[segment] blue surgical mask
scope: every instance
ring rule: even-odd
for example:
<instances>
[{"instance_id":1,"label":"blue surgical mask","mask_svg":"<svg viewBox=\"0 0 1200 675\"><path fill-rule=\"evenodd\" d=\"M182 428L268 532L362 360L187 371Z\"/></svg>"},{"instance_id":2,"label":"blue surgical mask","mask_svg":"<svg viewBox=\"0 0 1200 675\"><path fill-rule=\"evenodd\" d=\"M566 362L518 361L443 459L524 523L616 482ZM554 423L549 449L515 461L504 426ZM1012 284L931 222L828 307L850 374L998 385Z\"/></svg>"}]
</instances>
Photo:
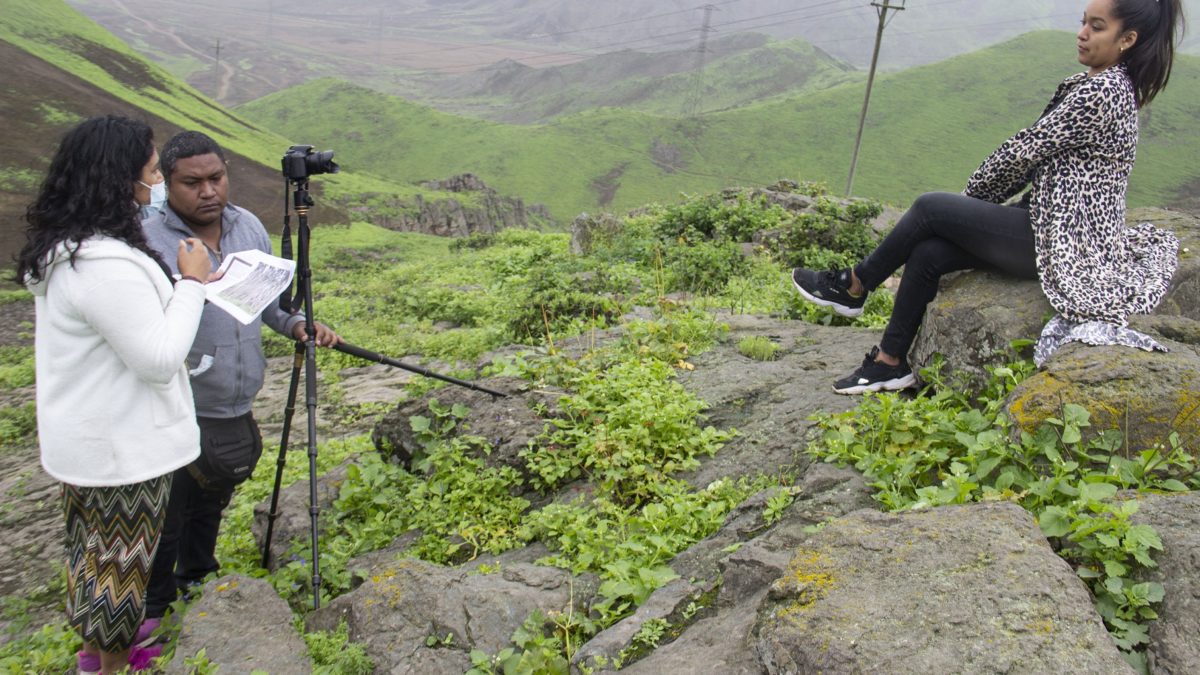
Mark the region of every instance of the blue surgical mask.
<instances>
[{"instance_id":1,"label":"blue surgical mask","mask_svg":"<svg viewBox=\"0 0 1200 675\"><path fill-rule=\"evenodd\" d=\"M146 205L142 206L142 215L143 219L161 210L167 199L167 193L164 180L153 185L149 185L139 180L138 182L150 189L150 202Z\"/></svg>"}]
</instances>

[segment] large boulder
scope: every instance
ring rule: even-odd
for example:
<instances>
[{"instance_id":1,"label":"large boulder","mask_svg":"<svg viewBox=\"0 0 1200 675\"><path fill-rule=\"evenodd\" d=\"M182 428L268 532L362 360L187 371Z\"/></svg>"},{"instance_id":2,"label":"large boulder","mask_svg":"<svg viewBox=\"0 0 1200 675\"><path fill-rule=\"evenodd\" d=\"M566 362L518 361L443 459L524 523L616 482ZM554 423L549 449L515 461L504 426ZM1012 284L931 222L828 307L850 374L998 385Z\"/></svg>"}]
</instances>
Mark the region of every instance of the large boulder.
<instances>
[{"instance_id":1,"label":"large boulder","mask_svg":"<svg viewBox=\"0 0 1200 675\"><path fill-rule=\"evenodd\" d=\"M945 359L944 373L958 385L978 391L986 379L986 367L1000 365L1013 359L1014 354L1010 346L1015 340L1035 340L1053 311L1036 281L1019 280L983 270L945 277L937 296L928 306L921 328L908 357L915 371L931 365L937 353ZM1128 222L1150 222L1176 233L1181 242L1179 266L1166 297L1156 312L1155 316L1179 316L1200 321L1200 256L1200 219L1181 213L1157 209L1139 209L1128 212Z\"/></svg>"},{"instance_id":2,"label":"large boulder","mask_svg":"<svg viewBox=\"0 0 1200 675\"><path fill-rule=\"evenodd\" d=\"M311 559L312 537L312 523L310 481L304 478L280 490L274 522L270 522L271 497L267 498L255 506L251 530L260 551L264 548L268 526L271 530L271 543L267 568L273 570L288 562L292 554ZM316 506L319 510L318 520L329 515L332 504L338 497L348 474L348 467L356 461L357 456L348 458L332 470L317 477L317 501ZM307 456L300 457L301 453L293 450L293 461L307 461ZM289 553L293 546L298 546L305 550L304 554Z\"/></svg>"},{"instance_id":3,"label":"large boulder","mask_svg":"<svg viewBox=\"0 0 1200 675\"><path fill-rule=\"evenodd\" d=\"M1053 552L1030 515L1012 503L984 503L897 514L861 511L831 522L793 550L789 566L759 609L757 647L765 673L979 673L1038 672L1116 673L1131 672L1093 608L1089 592L1067 563Z\"/></svg>"},{"instance_id":4,"label":"large boulder","mask_svg":"<svg viewBox=\"0 0 1200 675\"><path fill-rule=\"evenodd\" d=\"M1020 355L1012 346L1017 340L1036 341L1053 310L1036 281L1014 279L994 272L980 270L949 276L943 280L938 294L927 307L924 320L908 356L911 367L917 372L933 365L939 354L943 360L942 376L954 386L976 391L981 391L988 378L987 367L1001 365L1012 361Z\"/></svg>"},{"instance_id":5,"label":"large boulder","mask_svg":"<svg viewBox=\"0 0 1200 675\"><path fill-rule=\"evenodd\" d=\"M204 586L202 598L190 607L184 616L174 658L167 669L171 675L196 672L184 662L202 650L209 663L220 667L220 673L234 675L268 671L301 675L312 671L306 644L295 630L291 610L267 581L238 575L228 575L209 582Z\"/></svg>"},{"instance_id":6,"label":"large boulder","mask_svg":"<svg viewBox=\"0 0 1200 675\"><path fill-rule=\"evenodd\" d=\"M573 577L564 570L521 563L471 571L444 567L414 559L387 561L379 561L362 585L309 615L306 624L309 630L335 630L342 620L347 623L351 640L364 643L367 653L375 660L377 672L408 673L415 675L459 675L470 668L469 652L475 648L493 655L509 645L512 635L536 610L549 617L585 611Z\"/></svg>"},{"instance_id":7,"label":"large boulder","mask_svg":"<svg viewBox=\"0 0 1200 675\"><path fill-rule=\"evenodd\" d=\"M1006 403L1006 410L1016 428L1032 432L1050 417L1062 418L1064 403L1076 403L1090 412L1090 434L1111 428L1121 430L1130 450L1139 451L1166 441L1172 432L1185 439L1200 437L1200 340L1190 344L1167 339L1164 335L1169 334L1184 339L1200 339L1200 322L1180 317L1149 317L1133 324L1160 339L1171 351L1167 353L1144 351L1127 347L1089 346L1078 343L1066 344L1036 373L1026 379L1012 391Z\"/></svg>"},{"instance_id":8,"label":"large boulder","mask_svg":"<svg viewBox=\"0 0 1200 675\"><path fill-rule=\"evenodd\" d=\"M440 431L443 436L473 435L485 439L490 447L484 458L490 466L510 467L528 479L526 463L519 454L546 428L545 410L555 411L560 393L547 390L532 390L528 381L516 378L505 377L482 379L478 384L493 390L511 394L503 399L481 391L455 386L438 389L422 397L402 401L377 422L372 433L372 439L378 451L386 458L411 469L415 458L423 455L427 434ZM439 409L449 411L459 405L466 409L465 417L460 420L432 411L431 400ZM429 431L418 432L413 425L413 419L418 417L429 420Z\"/></svg>"},{"instance_id":9,"label":"large boulder","mask_svg":"<svg viewBox=\"0 0 1200 675\"><path fill-rule=\"evenodd\" d=\"M1200 558L1200 492L1175 495L1141 495L1139 511L1132 518L1133 523L1151 525L1162 540L1163 550L1154 554L1157 567L1144 570L1143 579L1162 583L1166 592L1162 603L1155 608L1160 617L1150 625L1150 643L1146 651L1152 673L1159 675L1180 675L1200 672Z\"/></svg>"}]
</instances>

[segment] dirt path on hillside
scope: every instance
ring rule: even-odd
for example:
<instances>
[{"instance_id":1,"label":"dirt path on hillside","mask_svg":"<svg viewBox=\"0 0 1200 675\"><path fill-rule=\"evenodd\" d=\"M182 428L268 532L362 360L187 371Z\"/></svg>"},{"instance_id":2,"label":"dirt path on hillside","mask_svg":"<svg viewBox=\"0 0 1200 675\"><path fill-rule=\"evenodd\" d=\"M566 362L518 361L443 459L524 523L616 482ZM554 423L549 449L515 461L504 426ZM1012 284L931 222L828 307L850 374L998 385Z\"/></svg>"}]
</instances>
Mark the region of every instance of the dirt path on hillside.
<instances>
[{"instance_id":1,"label":"dirt path on hillside","mask_svg":"<svg viewBox=\"0 0 1200 675\"><path fill-rule=\"evenodd\" d=\"M163 36L180 49L191 53L203 61L210 61L215 59L212 55L190 45L177 35L173 29L160 27L160 26L130 10L122 0L112 0L113 4L123 13L145 26L147 30ZM227 62L220 62L221 71L218 78L218 85L215 99L222 102L227 98L235 72L234 66Z\"/></svg>"}]
</instances>

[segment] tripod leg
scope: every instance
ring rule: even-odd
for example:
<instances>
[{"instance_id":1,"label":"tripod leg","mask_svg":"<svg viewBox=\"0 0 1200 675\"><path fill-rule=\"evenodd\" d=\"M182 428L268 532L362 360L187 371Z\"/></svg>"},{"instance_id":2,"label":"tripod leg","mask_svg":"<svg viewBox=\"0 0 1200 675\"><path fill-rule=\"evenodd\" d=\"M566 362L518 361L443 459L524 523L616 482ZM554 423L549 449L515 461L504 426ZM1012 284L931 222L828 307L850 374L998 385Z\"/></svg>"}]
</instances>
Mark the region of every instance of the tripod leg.
<instances>
[{"instance_id":1,"label":"tripod leg","mask_svg":"<svg viewBox=\"0 0 1200 675\"><path fill-rule=\"evenodd\" d=\"M315 335L310 320L308 339L305 345L306 404L308 413L308 442L310 489L310 505L313 573L312 581L314 610L320 608L320 594L321 582L319 560L318 525L320 508L318 503L317 482L317 430L316 425L317 403L317 368L315 356ZM307 303L311 308L311 295Z\"/></svg>"},{"instance_id":2,"label":"tripod leg","mask_svg":"<svg viewBox=\"0 0 1200 675\"><path fill-rule=\"evenodd\" d=\"M261 566L266 569L269 565L274 523L278 516L278 503L283 471L285 467L291 424L294 415L303 355L305 348L302 343L297 342L293 361L288 395L285 408L274 483L268 516L268 520L263 547L262 562Z\"/></svg>"}]
</instances>

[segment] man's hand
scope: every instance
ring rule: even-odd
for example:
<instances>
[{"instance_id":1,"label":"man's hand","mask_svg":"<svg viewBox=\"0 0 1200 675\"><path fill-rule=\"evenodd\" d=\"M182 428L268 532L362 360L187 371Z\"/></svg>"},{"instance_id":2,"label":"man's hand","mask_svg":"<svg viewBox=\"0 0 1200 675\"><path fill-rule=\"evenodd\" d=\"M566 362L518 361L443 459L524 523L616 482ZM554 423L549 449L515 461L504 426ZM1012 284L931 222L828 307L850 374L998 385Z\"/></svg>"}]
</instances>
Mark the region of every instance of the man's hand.
<instances>
[{"instance_id":1,"label":"man's hand","mask_svg":"<svg viewBox=\"0 0 1200 675\"><path fill-rule=\"evenodd\" d=\"M346 341L326 325L316 321L315 341L318 346L327 347L331 347L337 344L342 344ZM295 340L303 342L307 340L306 322L302 321L294 326L292 333Z\"/></svg>"}]
</instances>

